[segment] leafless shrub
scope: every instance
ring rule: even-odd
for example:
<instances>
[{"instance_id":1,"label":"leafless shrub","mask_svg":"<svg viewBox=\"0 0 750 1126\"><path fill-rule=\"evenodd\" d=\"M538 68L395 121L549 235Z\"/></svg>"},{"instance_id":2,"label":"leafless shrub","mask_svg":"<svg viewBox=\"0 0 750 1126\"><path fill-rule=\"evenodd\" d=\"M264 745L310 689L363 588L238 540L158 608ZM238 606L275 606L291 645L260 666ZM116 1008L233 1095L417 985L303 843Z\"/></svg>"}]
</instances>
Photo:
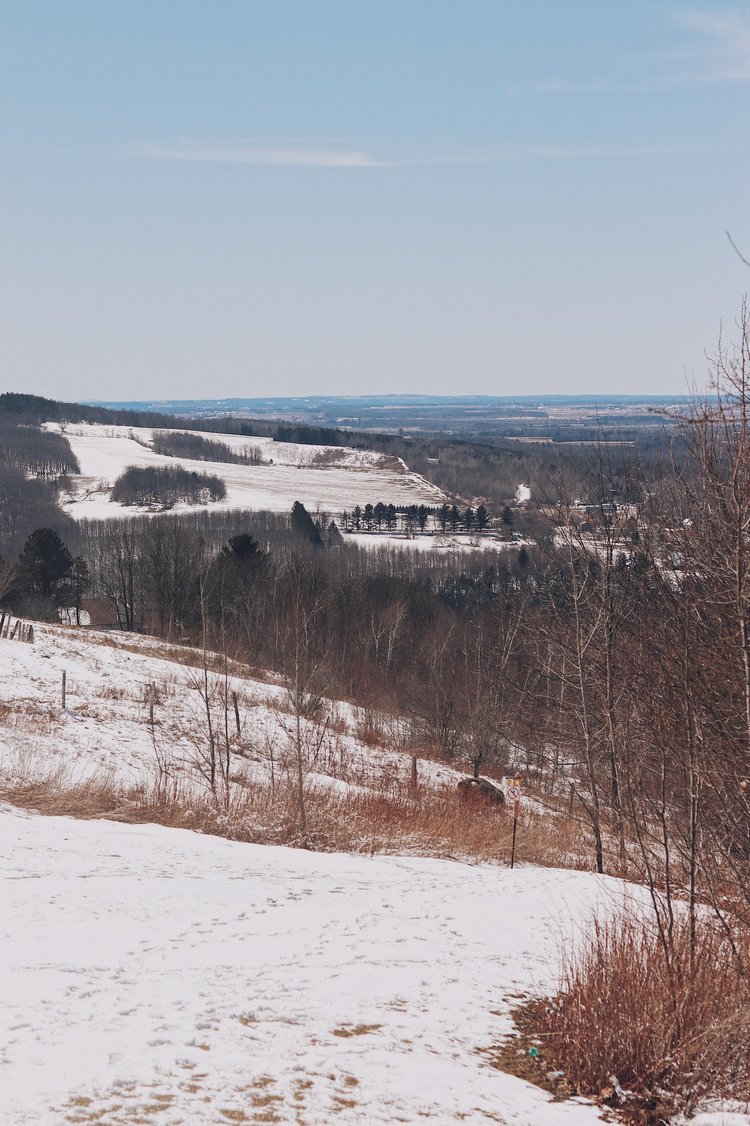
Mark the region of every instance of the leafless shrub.
<instances>
[{"instance_id":1,"label":"leafless shrub","mask_svg":"<svg viewBox=\"0 0 750 1126\"><path fill-rule=\"evenodd\" d=\"M128 690L121 686L111 683L104 683L98 685L95 690L96 694L100 699L109 700L124 700L128 695Z\"/></svg>"},{"instance_id":2,"label":"leafless shrub","mask_svg":"<svg viewBox=\"0 0 750 1126\"><path fill-rule=\"evenodd\" d=\"M152 680L143 685L143 703L147 706L165 704L168 699L174 696L175 692L174 684L167 678L162 678L158 680Z\"/></svg>"},{"instance_id":3,"label":"leafless shrub","mask_svg":"<svg viewBox=\"0 0 750 1126\"><path fill-rule=\"evenodd\" d=\"M629 1122L656 1126L680 1111L690 1114L704 1097L750 1099L750 989L723 931L706 918L699 923L699 942L691 955L690 925L686 917L675 925L669 950L665 953L657 928L641 919L627 915L593 923L589 936L565 967L559 995L537 1007L537 1032L543 1043L542 1071L560 1070L571 1088L616 1106Z\"/></svg>"},{"instance_id":4,"label":"leafless shrub","mask_svg":"<svg viewBox=\"0 0 750 1126\"><path fill-rule=\"evenodd\" d=\"M364 706L356 709L356 717L354 732L358 740L367 746L379 746L384 745L386 738L386 726L384 714L375 707Z\"/></svg>"},{"instance_id":5,"label":"leafless shrub","mask_svg":"<svg viewBox=\"0 0 750 1126\"><path fill-rule=\"evenodd\" d=\"M22 698L16 697L13 701L0 703L0 727L21 733L28 737L37 736L47 736L60 728L60 712L45 702L30 698Z\"/></svg>"}]
</instances>

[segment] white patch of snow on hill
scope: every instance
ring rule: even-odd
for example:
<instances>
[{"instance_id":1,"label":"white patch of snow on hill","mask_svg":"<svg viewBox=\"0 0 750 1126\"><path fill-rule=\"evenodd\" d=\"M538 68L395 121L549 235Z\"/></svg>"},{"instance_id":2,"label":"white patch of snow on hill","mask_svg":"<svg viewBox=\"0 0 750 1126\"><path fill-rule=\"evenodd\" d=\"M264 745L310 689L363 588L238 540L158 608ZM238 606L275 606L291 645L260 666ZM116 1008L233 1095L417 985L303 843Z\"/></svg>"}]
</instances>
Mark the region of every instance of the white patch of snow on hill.
<instances>
[{"instance_id":1,"label":"white patch of snow on hill","mask_svg":"<svg viewBox=\"0 0 750 1126\"><path fill-rule=\"evenodd\" d=\"M180 830L33 816L0 804L0 1122L6 1126L93 1120L109 1126L150 1119L170 1124L257 1120L266 1112L281 1123L503 1122L523 1126L587 1126L600 1120L597 1110L580 1100L552 1104L544 1092L491 1067L484 1052L512 1030L511 1010L521 996L555 991L561 951L593 914L644 902L646 892L594 874L398 857L369 857L239 844ZM178 661L201 656L151 639L37 625L35 645L0 639L0 777L55 757L85 778L111 774L134 781L154 769L146 689L157 689L156 720L189 769L194 746L187 734L198 713L190 669ZM406 785L411 759L404 753L365 745L355 737L358 709L337 702L331 755L311 772L317 786L377 786L385 775ZM286 691L280 683L236 675L228 683L242 695L242 719L259 747L269 738L284 742ZM750 1117L736 1109L705 1108L695 1126L750 1126ZM421 784L455 787L456 772L437 764L421 763ZM236 763L251 778L264 779L269 764L260 756ZM61 671L67 671L67 709L60 710Z\"/></svg>"},{"instance_id":2,"label":"white patch of snow on hill","mask_svg":"<svg viewBox=\"0 0 750 1126\"><path fill-rule=\"evenodd\" d=\"M408 469L401 460L373 452L340 447L312 446L276 442L271 439L200 432L200 437L221 441L235 450L257 449L264 461L259 465L240 465L165 456L152 450L153 429L91 424L68 424L63 430L80 465L81 473L72 476L70 497L61 494L61 505L71 517L95 519L143 514L146 509L109 502L109 493L115 481L128 466L148 467L180 465L191 471L219 476L226 483L227 495L224 501L209 502L210 509L289 511L294 501L299 499L312 513L319 509L333 515L357 505L381 502L402 505L416 504L437 505L447 500L445 493ZM174 505L173 512L189 511L192 505ZM58 424L48 423L46 428L59 430Z\"/></svg>"},{"instance_id":3,"label":"white patch of snow on hill","mask_svg":"<svg viewBox=\"0 0 750 1126\"><path fill-rule=\"evenodd\" d=\"M473 554L484 551L501 552L512 549L517 549L531 541L517 540L504 540L492 534L482 535L443 533L414 534L413 536L372 532L343 532L345 543L354 543L369 550L381 551L386 549L419 552L435 552L439 554Z\"/></svg>"}]
</instances>

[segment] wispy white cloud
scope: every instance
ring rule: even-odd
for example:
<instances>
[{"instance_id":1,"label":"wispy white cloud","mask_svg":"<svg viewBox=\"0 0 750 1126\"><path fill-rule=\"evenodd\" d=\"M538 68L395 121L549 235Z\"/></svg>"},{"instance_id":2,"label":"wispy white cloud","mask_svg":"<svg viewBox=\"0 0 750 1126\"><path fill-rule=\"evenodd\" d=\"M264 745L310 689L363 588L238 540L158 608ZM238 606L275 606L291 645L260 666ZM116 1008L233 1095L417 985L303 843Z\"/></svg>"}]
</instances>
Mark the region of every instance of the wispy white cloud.
<instances>
[{"instance_id":1,"label":"wispy white cloud","mask_svg":"<svg viewBox=\"0 0 750 1126\"><path fill-rule=\"evenodd\" d=\"M620 82L609 80L578 81L553 78L526 85L514 84L508 87L506 92L509 97L520 98L532 95L624 93L646 93L675 86L674 81L664 77L635 82Z\"/></svg>"},{"instance_id":2,"label":"wispy white cloud","mask_svg":"<svg viewBox=\"0 0 750 1126\"><path fill-rule=\"evenodd\" d=\"M436 166L488 165L519 162L676 155L697 151L692 147L670 143L647 145L589 145L575 144L537 145L531 144L500 147L474 152L411 153L389 158L376 158L361 150L351 149L319 148L308 144L293 145L289 143L260 145L255 143L191 141L180 141L163 143L141 142L130 145L124 151L129 158L135 160L300 168L414 168Z\"/></svg>"},{"instance_id":3,"label":"wispy white cloud","mask_svg":"<svg viewBox=\"0 0 750 1126\"><path fill-rule=\"evenodd\" d=\"M364 151L339 148L323 148L282 144L261 144L253 142L233 141L214 142L185 140L165 143L139 142L128 147L127 153L131 158L143 160L265 166L285 166L303 168L373 168L383 166L385 162L373 158Z\"/></svg>"},{"instance_id":4,"label":"wispy white cloud","mask_svg":"<svg viewBox=\"0 0 750 1126\"><path fill-rule=\"evenodd\" d=\"M676 13L675 18L678 25L688 31L694 33L702 39L686 56L697 70L696 79L707 84L742 83L750 81L750 15L733 11L706 10L690 7ZM690 78L693 68L684 74L686 80Z\"/></svg>"},{"instance_id":5,"label":"wispy white cloud","mask_svg":"<svg viewBox=\"0 0 750 1126\"><path fill-rule=\"evenodd\" d=\"M656 93L679 89L750 83L750 15L735 11L686 7L677 10L672 14L673 24L692 36L692 41L659 54L654 72L632 79L610 77L598 80L571 80L551 78L526 85L512 85L507 92L509 96L602 93L627 94Z\"/></svg>"}]
</instances>

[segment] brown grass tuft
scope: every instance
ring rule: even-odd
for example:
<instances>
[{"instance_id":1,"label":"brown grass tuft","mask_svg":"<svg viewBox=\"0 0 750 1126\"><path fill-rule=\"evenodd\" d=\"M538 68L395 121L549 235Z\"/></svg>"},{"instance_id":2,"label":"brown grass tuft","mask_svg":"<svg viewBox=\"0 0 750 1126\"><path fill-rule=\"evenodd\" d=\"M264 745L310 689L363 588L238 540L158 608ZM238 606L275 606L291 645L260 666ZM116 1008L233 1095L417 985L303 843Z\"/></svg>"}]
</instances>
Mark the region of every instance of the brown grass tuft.
<instances>
[{"instance_id":1,"label":"brown grass tuft","mask_svg":"<svg viewBox=\"0 0 750 1126\"><path fill-rule=\"evenodd\" d=\"M625 1120L643 1126L658 1126L680 1111L689 1114L706 1098L750 1099L750 988L724 934L707 919L699 924L697 945L691 962L688 924L678 922L665 948L654 928L643 920L623 915L611 921L594 923L588 939L565 967L561 991L551 1001L530 1003L520 1028L530 1040L534 1031L541 1045L538 1071L545 1075L563 1072L565 1090L580 1092L617 1109Z\"/></svg>"}]
</instances>

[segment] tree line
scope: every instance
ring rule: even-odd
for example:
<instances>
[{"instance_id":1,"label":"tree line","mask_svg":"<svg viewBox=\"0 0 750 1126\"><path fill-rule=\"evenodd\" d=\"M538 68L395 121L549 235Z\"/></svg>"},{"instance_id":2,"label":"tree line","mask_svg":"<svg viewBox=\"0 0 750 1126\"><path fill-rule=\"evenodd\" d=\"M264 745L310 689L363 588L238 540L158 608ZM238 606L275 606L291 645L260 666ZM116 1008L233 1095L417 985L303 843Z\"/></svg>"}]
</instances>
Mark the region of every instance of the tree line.
<instances>
[{"instance_id":1,"label":"tree line","mask_svg":"<svg viewBox=\"0 0 750 1126\"><path fill-rule=\"evenodd\" d=\"M58 502L59 490L66 474L78 472L79 466L66 438L58 433L46 431L37 424L0 413L0 557L16 558L29 534L39 527L47 526L59 533L71 534L73 522L61 512Z\"/></svg>"},{"instance_id":2,"label":"tree line","mask_svg":"<svg viewBox=\"0 0 750 1126\"><path fill-rule=\"evenodd\" d=\"M116 479L110 495L110 500L125 505L157 505L168 508L179 502L194 504L220 500L226 498L226 485L219 476L188 470L179 465L175 466L130 466Z\"/></svg>"},{"instance_id":3,"label":"tree line","mask_svg":"<svg viewBox=\"0 0 750 1126\"><path fill-rule=\"evenodd\" d=\"M489 513L485 505L481 504L475 509L470 506L460 510L456 504L429 507L425 505L396 505L377 502L376 504L368 503L363 506L357 505L350 511L346 510L341 515L342 527L347 531L400 531L408 535L416 532L425 533L431 521L433 532L485 532L489 525Z\"/></svg>"},{"instance_id":4,"label":"tree line","mask_svg":"<svg viewBox=\"0 0 750 1126\"><path fill-rule=\"evenodd\" d=\"M528 445L491 435L471 440L456 437L377 434L256 419L218 418L188 420L159 412L108 408L55 401L36 396L9 392L0 395L0 417L37 426L44 421L81 422L151 428L166 431L184 430L187 426L194 431L270 438L276 441L367 449L402 459L415 471L444 491L474 504L483 503L498 511L512 502L519 482L530 483L534 496L564 469L571 480L576 479L578 491L586 486L586 448L574 443L565 445L545 444ZM632 444L617 441L616 432L600 436L611 442L611 464L620 481L637 481L630 468L637 461L646 479L658 480L668 471L668 443L675 435L659 431L638 433Z\"/></svg>"},{"instance_id":5,"label":"tree line","mask_svg":"<svg viewBox=\"0 0 750 1126\"><path fill-rule=\"evenodd\" d=\"M9 424L0 415L0 465L45 480L52 480L66 474L80 472L80 468L67 440L60 433L47 431L35 426Z\"/></svg>"},{"instance_id":6,"label":"tree line","mask_svg":"<svg viewBox=\"0 0 750 1126\"><path fill-rule=\"evenodd\" d=\"M262 462L260 451L256 448L233 449L228 444L217 439L206 438L199 434L176 431L154 431L151 446L156 453L172 457L180 457L188 459L242 465L256 465Z\"/></svg>"}]
</instances>

